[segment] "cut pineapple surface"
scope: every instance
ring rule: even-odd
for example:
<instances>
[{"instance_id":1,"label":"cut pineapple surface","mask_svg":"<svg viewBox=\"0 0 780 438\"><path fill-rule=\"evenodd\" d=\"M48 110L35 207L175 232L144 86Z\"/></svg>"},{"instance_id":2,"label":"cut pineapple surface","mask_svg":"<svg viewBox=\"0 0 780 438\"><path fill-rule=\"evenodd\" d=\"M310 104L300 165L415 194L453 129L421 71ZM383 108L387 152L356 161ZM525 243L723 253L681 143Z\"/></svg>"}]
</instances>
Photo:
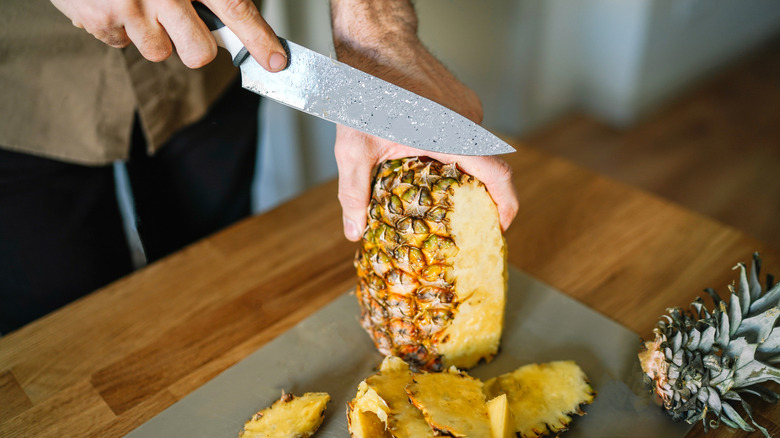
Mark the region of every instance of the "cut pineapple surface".
<instances>
[{"instance_id":1,"label":"cut pineapple surface","mask_svg":"<svg viewBox=\"0 0 780 438\"><path fill-rule=\"evenodd\" d=\"M511 415L506 394L502 394L487 402L487 409L490 421L492 438L513 438L516 436L514 428L514 422Z\"/></svg>"},{"instance_id":2,"label":"cut pineapple surface","mask_svg":"<svg viewBox=\"0 0 780 438\"><path fill-rule=\"evenodd\" d=\"M437 373L423 373L415 375L412 382L406 386L406 391L412 404L421 410L428 423L433 429L455 437L482 438L491 438L491 429L482 382L452 368L446 371Z\"/></svg>"},{"instance_id":3,"label":"cut pineapple surface","mask_svg":"<svg viewBox=\"0 0 780 438\"><path fill-rule=\"evenodd\" d=\"M573 361L559 361L541 364L531 364L489 380L485 383L484 390L488 398L506 394L510 411L513 418L515 431L522 437L536 437L552 433L558 433L567 429L572 420L571 414L585 414L579 406L593 402L595 393L582 369Z\"/></svg>"},{"instance_id":4,"label":"cut pineapple surface","mask_svg":"<svg viewBox=\"0 0 780 438\"><path fill-rule=\"evenodd\" d=\"M283 394L280 400L275 401L271 406L258 412L245 424L243 430L238 434L239 438L307 438L312 436L322 423L327 404L330 400L330 396L326 393L306 393L299 397L290 394Z\"/></svg>"},{"instance_id":5,"label":"cut pineapple surface","mask_svg":"<svg viewBox=\"0 0 780 438\"><path fill-rule=\"evenodd\" d=\"M361 310L361 323L382 354L398 356L422 370L440 370L455 366L461 369L473 367L481 360L490 360L497 352L502 331L506 289L506 250L496 206L482 183L459 170L456 164L446 165L426 158L409 158L384 162L378 169L368 210L367 225L355 260L359 281L356 293Z\"/></svg>"}]
</instances>

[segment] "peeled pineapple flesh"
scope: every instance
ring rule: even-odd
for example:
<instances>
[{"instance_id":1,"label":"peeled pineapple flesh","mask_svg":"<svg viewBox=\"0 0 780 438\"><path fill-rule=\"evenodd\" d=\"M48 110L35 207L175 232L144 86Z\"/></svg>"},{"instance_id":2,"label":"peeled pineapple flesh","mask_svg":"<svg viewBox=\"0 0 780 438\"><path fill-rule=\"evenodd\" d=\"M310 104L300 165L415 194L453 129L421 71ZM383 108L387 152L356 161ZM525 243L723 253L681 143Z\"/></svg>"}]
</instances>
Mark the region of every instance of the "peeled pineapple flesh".
<instances>
[{"instance_id":1,"label":"peeled pineapple flesh","mask_svg":"<svg viewBox=\"0 0 780 438\"><path fill-rule=\"evenodd\" d=\"M491 379L485 382L484 390L489 399L505 393L514 422L514 429L522 437L536 437L551 433L555 434L567 429L572 420L570 414L584 415L580 406L593 402L595 392L588 382L587 377L578 365L572 361L559 361L542 364L532 364L521 367L514 371Z\"/></svg>"},{"instance_id":2,"label":"peeled pineapple flesh","mask_svg":"<svg viewBox=\"0 0 780 438\"><path fill-rule=\"evenodd\" d=\"M487 409L490 421L492 438L514 438L516 435L514 429L514 421L508 403L506 394L502 394L487 402Z\"/></svg>"},{"instance_id":3,"label":"peeled pineapple flesh","mask_svg":"<svg viewBox=\"0 0 780 438\"><path fill-rule=\"evenodd\" d=\"M320 426L324 418L324 412L331 397L326 393L306 393L299 397L290 394L283 394L280 400L275 401L271 406L258 412L245 424L243 430L238 434L239 438L307 438L312 436Z\"/></svg>"},{"instance_id":4,"label":"peeled pineapple flesh","mask_svg":"<svg viewBox=\"0 0 780 438\"><path fill-rule=\"evenodd\" d=\"M497 354L502 330L507 278L505 244L501 231L497 209L482 183L459 170L455 164L447 165L425 158L409 158L384 162L378 170L368 211L367 225L355 262L359 279L356 295L361 308L361 322L382 354L399 356L420 370L442 370L454 366L465 370Z\"/></svg>"},{"instance_id":5,"label":"peeled pineapple flesh","mask_svg":"<svg viewBox=\"0 0 780 438\"><path fill-rule=\"evenodd\" d=\"M485 395L482 390L483 382L451 367L448 371L433 373L424 373L415 375L412 383L406 386L406 391L412 404L421 410L427 421L434 429L455 437L484 438L491 438L490 423L486 405Z\"/></svg>"}]
</instances>

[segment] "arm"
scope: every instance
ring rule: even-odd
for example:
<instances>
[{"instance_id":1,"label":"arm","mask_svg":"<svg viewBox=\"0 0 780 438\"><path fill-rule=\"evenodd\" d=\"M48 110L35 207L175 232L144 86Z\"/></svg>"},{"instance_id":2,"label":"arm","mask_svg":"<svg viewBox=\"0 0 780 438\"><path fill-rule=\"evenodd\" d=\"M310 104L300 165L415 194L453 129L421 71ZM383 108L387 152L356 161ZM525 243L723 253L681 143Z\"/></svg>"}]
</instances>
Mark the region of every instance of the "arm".
<instances>
[{"instance_id":1,"label":"arm","mask_svg":"<svg viewBox=\"0 0 780 438\"><path fill-rule=\"evenodd\" d=\"M171 55L174 45L183 63L191 68L198 68L212 61L217 53L216 42L204 24L197 16L190 0L51 0L54 5L78 27L83 28L98 39L113 47L122 48L134 43L144 57L152 61L162 61ZM238 37L261 66L270 71L279 71L287 64L285 52L274 33L251 0L205 0L201 2L211 9Z\"/></svg>"},{"instance_id":2,"label":"arm","mask_svg":"<svg viewBox=\"0 0 780 438\"><path fill-rule=\"evenodd\" d=\"M411 2L404 0L331 0L333 36L337 55L341 61L438 102L479 123L483 117L481 104L475 93L455 78L422 44L417 36L417 17ZM366 210L370 197L371 175L373 168L384 160L409 156L425 155L446 163L457 162L463 170L481 180L486 186L497 205L503 230L508 227L517 213L518 203L513 185L511 168L501 159L494 157L457 156L423 151L380 139L346 127L337 126L335 152L339 174L339 200L342 205L345 235L349 240L358 241L366 224Z\"/></svg>"}]
</instances>

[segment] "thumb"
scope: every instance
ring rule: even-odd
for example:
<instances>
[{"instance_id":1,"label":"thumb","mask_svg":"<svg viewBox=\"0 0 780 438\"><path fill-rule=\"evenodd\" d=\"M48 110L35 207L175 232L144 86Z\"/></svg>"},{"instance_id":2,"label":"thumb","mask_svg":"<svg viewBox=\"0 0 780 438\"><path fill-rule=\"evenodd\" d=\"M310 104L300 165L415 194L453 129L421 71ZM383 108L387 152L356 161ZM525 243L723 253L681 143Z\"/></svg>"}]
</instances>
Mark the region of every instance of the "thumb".
<instances>
[{"instance_id":1,"label":"thumb","mask_svg":"<svg viewBox=\"0 0 780 438\"><path fill-rule=\"evenodd\" d=\"M355 131L338 125L335 146L335 155L339 174L338 181L338 198L342 208L344 233L347 240L359 241L366 226L366 214L370 196L371 176L373 161L366 156L366 150L361 139L361 135Z\"/></svg>"}]
</instances>

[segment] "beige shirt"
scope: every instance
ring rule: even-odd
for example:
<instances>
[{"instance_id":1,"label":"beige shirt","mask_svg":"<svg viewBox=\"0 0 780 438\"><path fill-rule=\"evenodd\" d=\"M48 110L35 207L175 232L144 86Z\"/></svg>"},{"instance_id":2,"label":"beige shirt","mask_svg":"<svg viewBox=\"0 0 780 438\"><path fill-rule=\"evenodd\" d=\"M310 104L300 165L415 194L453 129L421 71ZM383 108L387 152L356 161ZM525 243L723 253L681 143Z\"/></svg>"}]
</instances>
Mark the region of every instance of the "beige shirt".
<instances>
[{"instance_id":1,"label":"beige shirt","mask_svg":"<svg viewBox=\"0 0 780 438\"><path fill-rule=\"evenodd\" d=\"M164 62L154 63L143 59L134 46L119 50L106 45L81 29L77 28L47 0L4 0L0 22L0 147L81 164L98 165L127 158L134 115L137 110L152 154L176 131L204 115L207 108L236 76L238 71L232 64L226 51L221 49L217 60L198 70L190 70L174 55Z\"/></svg>"}]
</instances>

